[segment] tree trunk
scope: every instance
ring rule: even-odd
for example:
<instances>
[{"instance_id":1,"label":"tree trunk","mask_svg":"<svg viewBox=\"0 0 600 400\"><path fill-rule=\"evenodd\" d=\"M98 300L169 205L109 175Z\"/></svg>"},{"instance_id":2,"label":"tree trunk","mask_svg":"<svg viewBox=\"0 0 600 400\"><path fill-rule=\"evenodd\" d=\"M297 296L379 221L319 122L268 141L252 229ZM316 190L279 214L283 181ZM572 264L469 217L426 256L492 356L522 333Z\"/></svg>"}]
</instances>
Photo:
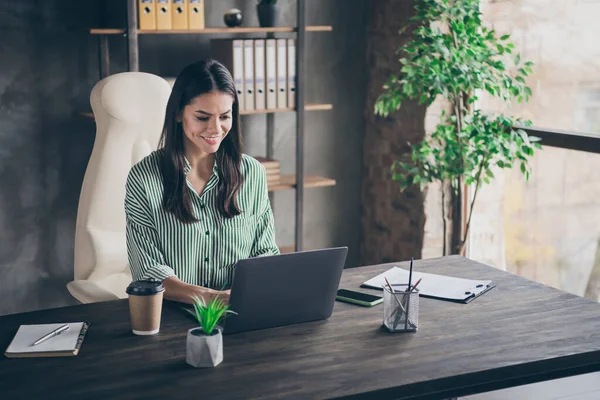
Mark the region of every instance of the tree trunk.
<instances>
[{"instance_id":1,"label":"tree trunk","mask_svg":"<svg viewBox=\"0 0 600 400\"><path fill-rule=\"evenodd\" d=\"M594 264L588 281L587 286L585 293L585 297L594 301L600 301L600 237L597 240L597 247L596 251Z\"/></svg>"},{"instance_id":2,"label":"tree trunk","mask_svg":"<svg viewBox=\"0 0 600 400\"><path fill-rule=\"evenodd\" d=\"M463 211L464 207L463 200L463 186L462 179L460 179L456 188L453 187L451 191L451 208L450 212L452 225L451 227L450 240L450 254L460 254L460 249L463 238L463 220L464 222Z\"/></svg>"}]
</instances>

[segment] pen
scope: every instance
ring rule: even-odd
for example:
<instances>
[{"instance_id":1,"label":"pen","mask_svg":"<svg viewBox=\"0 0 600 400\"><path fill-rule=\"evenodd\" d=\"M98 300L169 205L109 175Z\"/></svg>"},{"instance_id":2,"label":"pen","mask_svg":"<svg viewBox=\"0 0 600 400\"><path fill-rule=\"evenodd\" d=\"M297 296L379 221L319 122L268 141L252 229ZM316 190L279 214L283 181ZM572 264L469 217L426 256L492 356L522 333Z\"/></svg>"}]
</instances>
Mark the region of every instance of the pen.
<instances>
[{"instance_id":1,"label":"pen","mask_svg":"<svg viewBox=\"0 0 600 400\"><path fill-rule=\"evenodd\" d=\"M33 343L33 346L35 346L46 341L47 340L68 330L70 326L66 324L45 335Z\"/></svg>"}]
</instances>

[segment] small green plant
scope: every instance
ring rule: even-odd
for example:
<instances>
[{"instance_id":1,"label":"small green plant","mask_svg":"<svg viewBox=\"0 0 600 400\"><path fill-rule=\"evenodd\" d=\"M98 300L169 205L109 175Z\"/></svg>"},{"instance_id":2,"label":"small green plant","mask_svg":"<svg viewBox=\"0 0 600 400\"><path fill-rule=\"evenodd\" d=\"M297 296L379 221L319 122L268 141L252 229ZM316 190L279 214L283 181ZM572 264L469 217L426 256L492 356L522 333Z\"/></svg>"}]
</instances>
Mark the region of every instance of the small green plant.
<instances>
[{"instance_id":1,"label":"small green plant","mask_svg":"<svg viewBox=\"0 0 600 400\"><path fill-rule=\"evenodd\" d=\"M209 336L215 333L216 325L230 313L238 315L237 313L229 309L229 305L224 302L223 300L218 297L214 298L207 303L204 299L194 296L193 310L186 309L196 320L204 333Z\"/></svg>"}]
</instances>

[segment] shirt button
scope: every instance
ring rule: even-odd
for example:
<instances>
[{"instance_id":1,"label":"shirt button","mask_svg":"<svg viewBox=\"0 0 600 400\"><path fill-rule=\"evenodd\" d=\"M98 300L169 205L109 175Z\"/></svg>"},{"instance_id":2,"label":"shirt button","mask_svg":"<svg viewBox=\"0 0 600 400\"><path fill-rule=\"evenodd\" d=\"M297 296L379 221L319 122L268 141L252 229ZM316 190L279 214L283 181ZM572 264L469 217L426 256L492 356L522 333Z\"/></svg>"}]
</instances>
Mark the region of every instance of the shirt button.
<instances>
[{"instance_id":1,"label":"shirt button","mask_svg":"<svg viewBox=\"0 0 600 400\"><path fill-rule=\"evenodd\" d=\"M203 203L202 202L200 206L202 210L203 209L205 208L205 204Z\"/></svg>"},{"instance_id":2,"label":"shirt button","mask_svg":"<svg viewBox=\"0 0 600 400\"><path fill-rule=\"evenodd\" d=\"M209 235L209 231L206 231L205 234L208 235Z\"/></svg>"},{"instance_id":3,"label":"shirt button","mask_svg":"<svg viewBox=\"0 0 600 400\"><path fill-rule=\"evenodd\" d=\"M210 261L209 260L209 258L207 257L203 260L206 262Z\"/></svg>"}]
</instances>

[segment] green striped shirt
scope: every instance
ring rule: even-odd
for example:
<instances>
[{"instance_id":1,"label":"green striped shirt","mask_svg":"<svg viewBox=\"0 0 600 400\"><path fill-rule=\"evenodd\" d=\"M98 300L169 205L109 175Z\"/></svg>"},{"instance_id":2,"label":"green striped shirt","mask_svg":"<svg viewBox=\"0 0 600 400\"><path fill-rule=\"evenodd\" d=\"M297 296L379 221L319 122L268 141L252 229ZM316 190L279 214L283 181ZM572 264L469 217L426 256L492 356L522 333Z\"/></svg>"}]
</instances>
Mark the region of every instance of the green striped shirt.
<instances>
[{"instance_id":1,"label":"green striped shirt","mask_svg":"<svg viewBox=\"0 0 600 400\"><path fill-rule=\"evenodd\" d=\"M157 150L133 166L127 178L125 202L127 250L133 280L148 279L163 280L174 275L186 283L219 289L231 283L234 264L241 259L280 253L275 241L273 213L269 201L265 169L256 159L244 154L241 163L243 183L238 193L237 203L242 213L234 218L225 218L219 212L217 206L217 184L219 180L216 163L212 174L200 196L188 181L194 214L199 221L192 223L182 223L172 214L162 209L163 186L160 168L162 150ZM185 174L190 173L190 164L186 159Z\"/></svg>"}]
</instances>

